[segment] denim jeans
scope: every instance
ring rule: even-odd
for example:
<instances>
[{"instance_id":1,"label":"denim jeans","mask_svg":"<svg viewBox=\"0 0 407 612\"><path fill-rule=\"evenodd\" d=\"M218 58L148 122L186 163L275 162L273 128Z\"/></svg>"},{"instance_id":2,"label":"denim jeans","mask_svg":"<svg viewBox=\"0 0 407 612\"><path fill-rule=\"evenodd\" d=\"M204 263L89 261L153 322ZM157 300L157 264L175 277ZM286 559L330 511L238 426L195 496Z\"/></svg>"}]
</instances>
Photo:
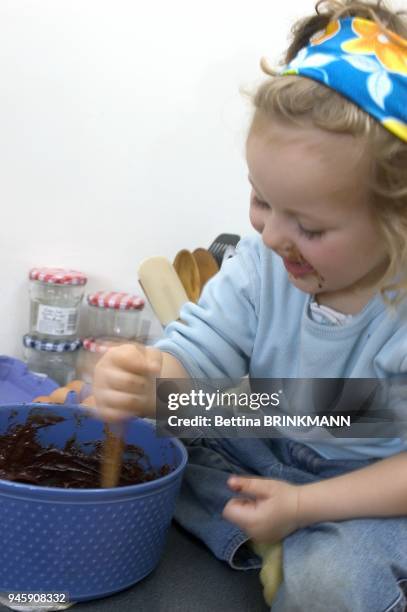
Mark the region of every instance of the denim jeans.
<instances>
[{"instance_id":1,"label":"denim jeans","mask_svg":"<svg viewBox=\"0 0 407 612\"><path fill-rule=\"evenodd\" d=\"M407 517L393 518L371 518L319 523L292 533L283 542L283 580L272 606L273 612L328 612L403 612L407 604ZM203 439L184 440L189 453L189 461L176 508L175 518L185 528L203 541L217 557L239 570L261 567L260 559L244 545L248 538L238 527L222 518L222 510L232 495L225 483L230 473L262 476L302 484L328 478L369 465L372 460L327 460L305 445L285 438L271 439Z\"/></svg>"}]
</instances>

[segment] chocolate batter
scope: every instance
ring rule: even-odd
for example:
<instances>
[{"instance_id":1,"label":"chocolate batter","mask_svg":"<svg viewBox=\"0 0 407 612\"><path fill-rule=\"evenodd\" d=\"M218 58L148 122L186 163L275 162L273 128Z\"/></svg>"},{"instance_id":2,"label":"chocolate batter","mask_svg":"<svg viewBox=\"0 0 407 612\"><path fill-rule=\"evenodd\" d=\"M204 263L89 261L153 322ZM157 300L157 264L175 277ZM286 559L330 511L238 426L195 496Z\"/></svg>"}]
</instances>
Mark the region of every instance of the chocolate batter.
<instances>
[{"instance_id":1,"label":"chocolate batter","mask_svg":"<svg viewBox=\"0 0 407 612\"><path fill-rule=\"evenodd\" d=\"M63 449L52 446L42 446L36 433L41 429L52 426L66 419L47 411L39 412L31 412L26 422L22 424L11 424L5 433L0 435L0 478L5 480L50 487L73 488L85 489L90 488L100 488L101 474L101 463L103 456L103 441L97 441L79 445L75 434L66 443ZM171 472L172 468L166 465L157 470L152 467L142 448L135 445L126 444L124 451L124 458L118 486L126 486L154 480ZM79 428L81 419L79 416L78 423ZM91 453L85 452L86 447Z\"/></svg>"}]
</instances>

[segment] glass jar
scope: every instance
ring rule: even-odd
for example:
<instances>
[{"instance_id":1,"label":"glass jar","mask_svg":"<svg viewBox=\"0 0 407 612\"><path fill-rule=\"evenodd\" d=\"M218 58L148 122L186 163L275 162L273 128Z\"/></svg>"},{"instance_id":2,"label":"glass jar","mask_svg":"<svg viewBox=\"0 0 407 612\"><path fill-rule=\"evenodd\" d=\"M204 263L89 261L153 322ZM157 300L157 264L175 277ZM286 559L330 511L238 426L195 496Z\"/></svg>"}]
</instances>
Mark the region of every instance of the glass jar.
<instances>
[{"instance_id":1,"label":"glass jar","mask_svg":"<svg viewBox=\"0 0 407 612\"><path fill-rule=\"evenodd\" d=\"M42 374L48 376L61 386L65 385L76 378L76 363L79 349L82 343L79 339L70 342L62 341L46 341L36 336L26 334L23 338L23 342L25 349L25 360L29 370L37 374Z\"/></svg>"},{"instance_id":2,"label":"glass jar","mask_svg":"<svg viewBox=\"0 0 407 612\"><path fill-rule=\"evenodd\" d=\"M143 311L145 303L143 298L139 296L120 292L114 292L100 291L93 294L87 294L87 335L94 338L109 337L117 337L125 340L140 341L148 336L150 325L150 320L144 315Z\"/></svg>"},{"instance_id":3,"label":"glass jar","mask_svg":"<svg viewBox=\"0 0 407 612\"><path fill-rule=\"evenodd\" d=\"M78 331L80 308L84 293L84 286L88 279L82 272L57 268L32 268L29 273L30 283L30 322L29 331L42 339L52 341L57 339L72 340L78 336Z\"/></svg>"}]
</instances>

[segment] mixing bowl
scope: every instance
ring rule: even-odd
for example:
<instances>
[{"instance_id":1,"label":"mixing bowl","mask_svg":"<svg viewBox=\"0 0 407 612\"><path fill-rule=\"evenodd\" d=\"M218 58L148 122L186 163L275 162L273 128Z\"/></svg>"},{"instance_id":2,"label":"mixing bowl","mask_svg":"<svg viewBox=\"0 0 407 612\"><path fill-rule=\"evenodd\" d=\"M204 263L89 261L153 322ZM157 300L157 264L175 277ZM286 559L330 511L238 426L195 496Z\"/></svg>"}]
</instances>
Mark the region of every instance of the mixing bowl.
<instances>
[{"instance_id":1,"label":"mixing bowl","mask_svg":"<svg viewBox=\"0 0 407 612\"><path fill-rule=\"evenodd\" d=\"M0 479L0 593L20 592L31 593L67 593L72 602L102 597L129 587L150 573L157 565L165 543L166 534L172 518L176 499L187 460L187 453L181 442L175 439L156 437L154 425L141 419L132 419L128 425L125 442L141 446L155 469L169 464L173 471L155 480L135 485L106 489L69 489L23 484ZM104 439L103 424L76 406L32 405L0 406L0 434L4 433L10 424L25 422L30 412L39 413L50 410L56 415L64 417L64 421L39 431L40 442L61 448L74 433L79 445Z\"/></svg>"}]
</instances>

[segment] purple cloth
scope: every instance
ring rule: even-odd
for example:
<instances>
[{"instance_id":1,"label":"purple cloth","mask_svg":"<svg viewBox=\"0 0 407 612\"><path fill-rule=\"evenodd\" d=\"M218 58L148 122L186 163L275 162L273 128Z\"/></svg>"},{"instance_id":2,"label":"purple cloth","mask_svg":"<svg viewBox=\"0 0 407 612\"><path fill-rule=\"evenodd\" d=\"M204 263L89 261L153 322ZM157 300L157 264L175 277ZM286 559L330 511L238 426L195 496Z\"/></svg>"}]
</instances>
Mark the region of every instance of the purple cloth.
<instances>
[{"instance_id":1,"label":"purple cloth","mask_svg":"<svg viewBox=\"0 0 407 612\"><path fill-rule=\"evenodd\" d=\"M1 355L0 358L0 405L30 402L38 396L44 395L48 395L54 391L59 385L50 378L39 375L29 371L25 363L17 359Z\"/></svg>"}]
</instances>

